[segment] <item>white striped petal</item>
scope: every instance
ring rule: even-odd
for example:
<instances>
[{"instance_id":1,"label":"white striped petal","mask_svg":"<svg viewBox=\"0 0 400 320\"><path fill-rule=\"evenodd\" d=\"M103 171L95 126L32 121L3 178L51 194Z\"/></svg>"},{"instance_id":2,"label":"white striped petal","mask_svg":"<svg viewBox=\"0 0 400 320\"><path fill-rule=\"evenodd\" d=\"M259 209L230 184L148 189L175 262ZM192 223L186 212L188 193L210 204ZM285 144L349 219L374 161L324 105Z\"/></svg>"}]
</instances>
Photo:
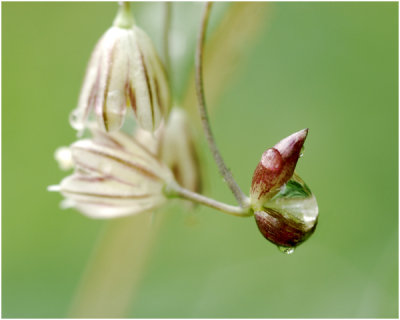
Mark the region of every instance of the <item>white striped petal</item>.
<instances>
[{"instance_id":1,"label":"white striped petal","mask_svg":"<svg viewBox=\"0 0 400 320\"><path fill-rule=\"evenodd\" d=\"M164 179L165 174L164 169L157 160L149 157L143 153L141 154L132 155L121 150L113 149L95 144L90 140L80 140L71 146L72 156L77 167L81 167L85 170L98 172L100 174L104 176L113 176L128 182L135 181L140 181L142 184L147 185L158 183Z\"/></svg>"},{"instance_id":2,"label":"white striped petal","mask_svg":"<svg viewBox=\"0 0 400 320\"><path fill-rule=\"evenodd\" d=\"M82 203L78 203L76 206L77 209L87 216L91 218L98 219L108 219L122 217L142 213L148 212L157 208L161 206L165 201L165 199L158 197L160 198L155 198L150 202L143 204L136 204L133 206L113 206L101 204Z\"/></svg>"},{"instance_id":3,"label":"white striped petal","mask_svg":"<svg viewBox=\"0 0 400 320\"><path fill-rule=\"evenodd\" d=\"M127 53L129 49L129 41L128 39L133 31L114 27L108 31L113 34L109 37L114 40L104 44L103 50L104 54L102 63L105 67L102 76L100 90L101 96L96 107L96 111L101 127L108 131L113 131L119 129L122 125L125 116L127 103L126 98L126 86L128 78L128 57Z\"/></svg>"},{"instance_id":4,"label":"white striped petal","mask_svg":"<svg viewBox=\"0 0 400 320\"><path fill-rule=\"evenodd\" d=\"M140 127L151 132L158 128L169 107L169 89L165 73L161 62L149 37L139 28L135 26L129 29L112 26L100 39L92 55L82 88L77 108L72 113L70 122L73 127L81 132L87 127L89 114L94 111L100 128L109 132L117 130L123 125L127 106L131 106Z\"/></svg>"},{"instance_id":5,"label":"white striped petal","mask_svg":"<svg viewBox=\"0 0 400 320\"><path fill-rule=\"evenodd\" d=\"M86 215L93 218L114 218L132 214L140 213L157 208L165 202L165 198L161 195L160 191L161 185L158 190L154 189L145 193L139 188L133 187L108 179L93 179L88 177L77 175L73 175L64 179L60 185L60 191L69 201L73 206Z\"/></svg>"},{"instance_id":6,"label":"white striped petal","mask_svg":"<svg viewBox=\"0 0 400 320\"><path fill-rule=\"evenodd\" d=\"M141 136L134 138L120 132L106 133L92 127L94 139L86 139L77 141L70 147L73 163L75 167L75 172L61 181L60 186L50 186L48 191L59 191L65 196L69 203L88 216L98 218L110 218L147 211L158 207L166 201L163 191L164 185L173 181L173 175L169 168L158 160L154 153L147 149L141 140Z\"/></svg>"},{"instance_id":7,"label":"white striped petal","mask_svg":"<svg viewBox=\"0 0 400 320\"><path fill-rule=\"evenodd\" d=\"M60 185L60 190L62 194L76 202L83 202L102 203L110 205L116 205L131 206L137 203L148 203L154 196L158 196L162 187L161 184L150 189L143 188L140 184L130 185L109 178L89 177L77 174L64 178Z\"/></svg>"},{"instance_id":8,"label":"white striped petal","mask_svg":"<svg viewBox=\"0 0 400 320\"><path fill-rule=\"evenodd\" d=\"M154 46L148 36L139 28L135 26L133 28L135 36L132 40L131 44L132 52L132 67L130 70L130 77L135 90L136 102L136 108L134 109L138 123L144 130L153 131L158 128L164 115L167 113L169 105L169 93L165 73L159 70L163 70L161 63L157 56Z\"/></svg>"},{"instance_id":9,"label":"white striped petal","mask_svg":"<svg viewBox=\"0 0 400 320\"><path fill-rule=\"evenodd\" d=\"M94 106L94 97L96 94L96 88L98 81L100 69L100 62L101 50L100 50L102 39L100 39L95 48L91 56L86 72L78 102L77 108L73 110L70 116L70 122L71 126L81 134L86 127L86 123L90 113Z\"/></svg>"},{"instance_id":10,"label":"white striped petal","mask_svg":"<svg viewBox=\"0 0 400 320\"><path fill-rule=\"evenodd\" d=\"M122 150L129 153L133 155L138 154L146 153L152 158L156 158L157 151L158 141L155 136L147 131L142 130L139 128L136 129L134 137L130 136L124 132L118 131L112 132L108 134L102 131L97 129L96 127L92 127L91 130L93 136L93 140L98 144L103 145Z\"/></svg>"},{"instance_id":11,"label":"white striped petal","mask_svg":"<svg viewBox=\"0 0 400 320\"><path fill-rule=\"evenodd\" d=\"M153 44L151 40L148 36L144 31L137 27L135 28L136 34L140 48L147 60L149 64L149 69L154 80L157 103L158 106L162 115L166 115L168 112L170 101L169 88L165 69L157 54Z\"/></svg>"}]
</instances>

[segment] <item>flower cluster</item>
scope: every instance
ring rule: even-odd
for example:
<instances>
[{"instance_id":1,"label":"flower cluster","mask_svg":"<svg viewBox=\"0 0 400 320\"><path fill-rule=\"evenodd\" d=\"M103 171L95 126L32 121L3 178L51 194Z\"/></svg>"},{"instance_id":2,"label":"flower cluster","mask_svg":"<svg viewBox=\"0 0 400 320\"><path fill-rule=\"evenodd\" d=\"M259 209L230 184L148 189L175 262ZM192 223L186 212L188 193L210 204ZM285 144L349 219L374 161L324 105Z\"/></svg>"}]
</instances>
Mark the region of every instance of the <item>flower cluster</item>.
<instances>
[{"instance_id":1,"label":"flower cluster","mask_svg":"<svg viewBox=\"0 0 400 320\"><path fill-rule=\"evenodd\" d=\"M215 144L208 121L202 84L201 65L197 65L197 89L200 113L207 139L220 172L238 201L239 206L232 206L201 195L201 170L192 127L185 110L178 107L170 108L170 92L164 68L149 37L134 22L127 4L123 2L113 25L97 43L89 63L77 107L71 115L70 123L80 136L88 128L92 137L79 140L70 146L57 149L55 156L61 168L65 170L74 169L73 173L61 181L59 185L49 187L49 191L59 191L66 199L63 203L63 207L72 207L92 218L115 218L154 210L164 205L169 197L179 197L206 205L232 215L244 217L254 215L257 226L264 237L281 248L285 253L290 253L314 232L318 219L318 207L315 197L301 178L294 172L309 130L301 130L282 140L264 152L254 172L249 197L242 192L223 160ZM122 128L128 107L132 109L137 125L133 134L123 133ZM206 6L205 18L210 7L209 2ZM200 63L202 54L198 54ZM205 35L204 29L199 33Z\"/></svg>"},{"instance_id":2,"label":"flower cluster","mask_svg":"<svg viewBox=\"0 0 400 320\"><path fill-rule=\"evenodd\" d=\"M74 169L74 173L62 180L59 185L49 187L49 191L59 191L66 199L63 203L63 207L73 207L92 218L113 218L153 210L165 203L166 199L163 190L164 186L177 181L189 190L198 191L201 185L197 155L187 118L183 109L173 107L168 122L164 120L169 113L170 95L165 70L150 39L145 32L135 25L127 4L122 3L113 25L101 38L93 51L86 73L77 108L72 112L70 121L72 126L81 136L84 130L89 129L92 137L75 142L71 146L57 149L55 156L62 170ZM127 107L131 107L139 126L133 135L129 135L119 130L123 124ZM95 114L96 122L90 119L91 114Z\"/></svg>"}]
</instances>

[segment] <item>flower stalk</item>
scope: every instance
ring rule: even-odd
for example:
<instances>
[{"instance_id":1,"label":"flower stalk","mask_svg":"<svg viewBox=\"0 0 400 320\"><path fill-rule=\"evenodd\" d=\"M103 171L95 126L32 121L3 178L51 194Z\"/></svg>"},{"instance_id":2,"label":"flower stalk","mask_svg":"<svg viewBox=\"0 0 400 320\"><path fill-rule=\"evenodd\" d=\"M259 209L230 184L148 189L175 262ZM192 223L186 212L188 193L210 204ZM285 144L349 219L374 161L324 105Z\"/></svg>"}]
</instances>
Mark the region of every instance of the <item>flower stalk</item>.
<instances>
[{"instance_id":1,"label":"flower stalk","mask_svg":"<svg viewBox=\"0 0 400 320\"><path fill-rule=\"evenodd\" d=\"M227 214L240 217L248 217L253 215L252 209L248 206L244 207L236 206L229 205L207 197L203 195L189 190L182 187L176 183L169 183L164 189L164 193L166 196L171 198L178 197L213 208Z\"/></svg>"},{"instance_id":2,"label":"flower stalk","mask_svg":"<svg viewBox=\"0 0 400 320\"><path fill-rule=\"evenodd\" d=\"M203 81L203 57L205 37L206 30L212 5L212 2L207 2L203 12L200 30L198 37L198 39L195 60L195 83L198 102L198 107L203 128L209 147L216 163L219 171L228 185L241 207L243 208L247 207L249 203L249 199L243 192L235 180L232 174L226 165L216 144L211 128L206 105Z\"/></svg>"},{"instance_id":3,"label":"flower stalk","mask_svg":"<svg viewBox=\"0 0 400 320\"><path fill-rule=\"evenodd\" d=\"M119 2L119 9L116 17L114 21L113 25L120 28L131 29L134 24L134 19L132 14L130 10L130 3L125 1L121 1L123 2Z\"/></svg>"}]
</instances>

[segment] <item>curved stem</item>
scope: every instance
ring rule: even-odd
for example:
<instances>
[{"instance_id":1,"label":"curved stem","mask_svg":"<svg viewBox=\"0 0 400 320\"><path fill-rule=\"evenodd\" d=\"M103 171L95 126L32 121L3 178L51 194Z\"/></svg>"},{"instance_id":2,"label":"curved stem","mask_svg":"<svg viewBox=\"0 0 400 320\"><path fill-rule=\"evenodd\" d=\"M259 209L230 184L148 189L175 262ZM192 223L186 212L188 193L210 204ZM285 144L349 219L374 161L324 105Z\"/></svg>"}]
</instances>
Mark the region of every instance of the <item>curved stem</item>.
<instances>
[{"instance_id":1,"label":"curved stem","mask_svg":"<svg viewBox=\"0 0 400 320\"><path fill-rule=\"evenodd\" d=\"M169 197L178 197L213 208L230 215L242 217L248 217L254 214L253 213L249 206L245 207L234 206L226 204L205 196L201 194L196 193L184 188L179 185L175 183L171 183L166 186L165 190L165 194Z\"/></svg>"},{"instance_id":2,"label":"curved stem","mask_svg":"<svg viewBox=\"0 0 400 320\"><path fill-rule=\"evenodd\" d=\"M198 100L198 106L202 124L208 144L218 168L219 171L230 188L241 207L247 207L249 201L247 196L242 191L236 182L226 165L220 153L213 136L210 124L206 106L203 82L203 76L202 72L203 66L202 62L203 60L204 44L206 29L212 4L211 2L207 2L203 13L197 46L195 59L196 71L195 78L196 92Z\"/></svg>"},{"instance_id":3,"label":"curved stem","mask_svg":"<svg viewBox=\"0 0 400 320\"><path fill-rule=\"evenodd\" d=\"M164 12L163 33L163 46L164 60L167 77L170 78L170 63L169 44L169 36L171 24L171 19L172 9L171 11L172 3L168 1L164 3Z\"/></svg>"}]
</instances>

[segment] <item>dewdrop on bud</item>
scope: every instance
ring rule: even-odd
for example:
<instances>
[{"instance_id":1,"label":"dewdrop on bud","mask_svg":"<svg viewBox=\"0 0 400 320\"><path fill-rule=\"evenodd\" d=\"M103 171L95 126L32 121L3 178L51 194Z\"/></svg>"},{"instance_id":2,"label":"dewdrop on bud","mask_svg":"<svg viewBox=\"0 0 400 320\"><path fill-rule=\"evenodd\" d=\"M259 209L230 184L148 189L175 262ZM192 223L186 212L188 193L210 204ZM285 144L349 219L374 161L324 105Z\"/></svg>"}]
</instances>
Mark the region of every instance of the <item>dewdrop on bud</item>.
<instances>
[{"instance_id":1,"label":"dewdrop on bud","mask_svg":"<svg viewBox=\"0 0 400 320\"><path fill-rule=\"evenodd\" d=\"M251 203L258 228L264 237L278 246L285 253L292 253L294 248L306 240L314 231L316 227L318 218L318 206L315 197L311 191L301 178L294 173L295 168L308 132L308 128L295 133L276 144L273 149L268 149L262 156L261 160L254 173L250 195Z\"/></svg>"},{"instance_id":2,"label":"dewdrop on bud","mask_svg":"<svg viewBox=\"0 0 400 320\"><path fill-rule=\"evenodd\" d=\"M81 132L87 127L88 120L90 113L94 111L99 127L106 131L114 131L120 128L123 124L127 107L131 107L140 127L148 131L153 131L157 129L164 115L168 112L170 97L165 71L150 39L145 32L135 25L127 3L122 4L113 25L101 38L97 44L92 54L86 73L77 107L73 112L70 120L72 127Z\"/></svg>"}]
</instances>

